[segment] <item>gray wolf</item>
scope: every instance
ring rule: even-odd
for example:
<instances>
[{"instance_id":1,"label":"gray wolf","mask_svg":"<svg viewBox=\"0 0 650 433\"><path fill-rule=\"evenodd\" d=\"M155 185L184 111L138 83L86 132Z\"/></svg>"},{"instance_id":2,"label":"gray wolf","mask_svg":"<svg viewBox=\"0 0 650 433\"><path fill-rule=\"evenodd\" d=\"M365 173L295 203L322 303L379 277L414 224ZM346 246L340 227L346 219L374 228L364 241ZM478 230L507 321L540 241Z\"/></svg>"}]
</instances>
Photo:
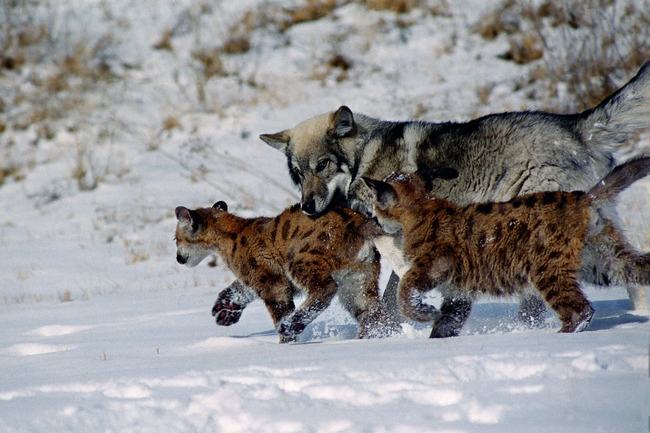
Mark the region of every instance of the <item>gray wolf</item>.
<instances>
[{"instance_id":1,"label":"gray wolf","mask_svg":"<svg viewBox=\"0 0 650 433\"><path fill-rule=\"evenodd\" d=\"M406 316L420 322L434 322L431 337L457 335L470 312L472 300L481 294L504 296L524 293L531 285L558 315L562 323L561 332L575 332L583 330L591 320L594 310L580 289L579 281L606 286L613 284L650 284L650 253L641 253L626 243L610 215L613 202L622 190L650 173L650 157L630 161L617 167L599 183L587 192L548 191L522 195L505 202L487 202L461 207L429 193L434 179L450 179L459 175L455 170L447 168L430 170L407 175L391 175L385 181L363 178L374 194L374 213L383 229L390 234L400 233L402 248L410 266L400 281L398 295L400 311ZM423 294L433 288L439 290L456 303L454 310L464 314L446 315L423 301Z\"/></svg>"},{"instance_id":2,"label":"gray wolf","mask_svg":"<svg viewBox=\"0 0 650 433\"><path fill-rule=\"evenodd\" d=\"M459 205L485 201L508 200L518 195L541 191L588 189L620 162L648 151L634 147L632 137L650 126L650 62L647 62L627 84L600 103L597 107L576 114L555 114L538 111L499 113L460 123L449 122L439 123L416 121L384 121L355 113L344 105L334 112L319 115L280 132L259 136L264 142L285 154L291 179L301 189L301 208L307 214L318 215L334 203L341 201L364 213L369 214L370 191L361 180L363 176L380 180L394 172L411 173L419 169L438 166L455 168L461 175L453 181L435 184L432 192ZM544 308L540 301L527 297L522 303L520 319L536 323ZM383 239L377 248L393 263L403 262L390 240ZM646 308L645 291L627 288L635 308ZM394 299L396 284L389 285L384 297L389 302ZM397 282L394 274L390 281Z\"/></svg>"},{"instance_id":3,"label":"gray wolf","mask_svg":"<svg viewBox=\"0 0 650 433\"><path fill-rule=\"evenodd\" d=\"M218 254L240 281L253 290L265 303L280 336L280 342L291 341L328 306L335 295L360 325L359 338L384 336L397 328L388 315L379 296L378 283L380 268L379 255L370 239L382 232L377 224L349 208L336 208L316 219L301 212L297 204L275 217L242 218L228 212L226 202L220 201L210 208L190 209L183 207L176 207L177 225L176 232L177 262L194 267L210 254ZM307 294L306 299L295 311L293 297L299 290Z\"/></svg>"}]
</instances>

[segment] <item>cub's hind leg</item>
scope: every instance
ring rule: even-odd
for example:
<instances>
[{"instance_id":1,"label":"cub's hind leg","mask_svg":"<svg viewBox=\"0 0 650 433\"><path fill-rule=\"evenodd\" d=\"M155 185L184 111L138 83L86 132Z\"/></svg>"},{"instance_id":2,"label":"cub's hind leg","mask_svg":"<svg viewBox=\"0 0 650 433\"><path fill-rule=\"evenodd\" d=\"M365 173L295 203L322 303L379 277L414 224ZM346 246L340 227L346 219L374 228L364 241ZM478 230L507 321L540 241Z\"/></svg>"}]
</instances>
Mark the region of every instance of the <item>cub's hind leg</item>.
<instances>
[{"instance_id":1,"label":"cub's hind leg","mask_svg":"<svg viewBox=\"0 0 650 433\"><path fill-rule=\"evenodd\" d=\"M574 274L561 271L557 272L546 272L542 273L540 277L535 279L533 283L538 289L545 300L548 304L558 315L562 323L562 326L559 332L578 332L583 330L587 327L591 320L594 312L593 308L580 289Z\"/></svg>"}]
</instances>

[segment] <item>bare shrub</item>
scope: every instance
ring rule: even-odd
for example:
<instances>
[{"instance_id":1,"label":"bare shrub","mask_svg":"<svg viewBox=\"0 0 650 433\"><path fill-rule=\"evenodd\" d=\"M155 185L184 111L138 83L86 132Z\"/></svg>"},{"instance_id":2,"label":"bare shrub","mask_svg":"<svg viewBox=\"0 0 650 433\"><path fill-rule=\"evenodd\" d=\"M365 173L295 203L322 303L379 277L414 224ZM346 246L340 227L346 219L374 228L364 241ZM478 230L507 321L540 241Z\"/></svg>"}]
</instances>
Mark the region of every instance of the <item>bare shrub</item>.
<instances>
[{"instance_id":1,"label":"bare shrub","mask_svg":"<svg viewBox=\"0 0 650 433\"><path fill-rule=\"evenodd\" d=\"M287 11L287 17L280 25L280 30L285 31L295 25L306 22L317 20L329 15L337 6L337 0L309 0L303 5L292 8Z\"/></svg>"},{"instance_id":2,"label":"bare shrub","mask_svg":"<svg viewBox=\"0 0 650 433\"><path fill-rule=\"evenodd\" d=\"M560 111L578 111L594 106L624 83L642 64L650 59L650 0L585 0L542 1L504 0L479 19L473 30L487 39L493 39L505 34L510 49L499 57L520 64L534 64L528 71L528 82L519 87L531 86L529 94L541 108Z\"/></svg>"},{"instance_id":3,"label":"bare shrub","mask_svg":"<svg viewBox=\"0 0 650 433\"><path fill-rule=\"evenodd\" d=\"M179 120L176 117L172 116L167 116L163 121L162 129L165 131L168 131L181 128L181 124Z\"/></svg>"},{"instance_id":4,"label":"bare shrub","mask_svg":"<svg viewBox=\"0 0 650 433\"><path fill-rule=\"evenodd\" d=\"M414 8L422 6L423 2L420 0L364 0L364 3L368 9L375 10L386 10L391 11L397 13L407 13L414 9Z\"/></svg>"},{"instance_id":5,"label":"bare shrub","mask_svg":"<svg viewBox=\"0 0 650 433\"><path fill-rule=\"evenodd\" d=\"M247 34L244 36L235 36L231 37L224 42L222 49L223 52L227 54L239 54L244 53L249 51L251 47L250 39Z\"/></svg>"},{"instance_id":6,"label":"bare shrub","mask_svg":"<svg viewBox=\"0 0 650 433\"><path fill-rule=\"evenodd\" d=\"M173 29L166 29L163 33L159 41L154 44L152 48L159 50L163 50L174 51L172 46L171 41L173 34Z\"/></svg>"},{"instance_id":7,"label":"bare shrub","mask_svg":"<svg viewBox=\"0 0 650 433\"><path fill-rule=\"evenodd\" d=\"M542 43L537 33L532 33L518 34L514 35L508 39L509 45L509 50L499 57L505 60L510 60L518 64L526 64L542 58L544 53Z\"/></svg>"},{"instance_id":8,"label":"bare shrub","mask_svg":"<svg viewBox=\"0 0 650 433\"><path fill-rule=\"evenodd\" d=\"M517 4L516 0L504 0L480 18L476 25L473 26L473 31L479 34L484 38L490 40L494 39L503 33L508 34L512 34L520 30L521 13L516 8Z\"/></svg>"},{"instance_id":9,"label":"bare shrub","mask_svg":"<svg viewBox=\"0 0 650 433\"><path fill-rule=\"evenodd\" d=\"M608 1L589 0L591 1L565 3L564 19L566 23L557 34L547 37L545 42L548 47L538 75L547 75L545 81L549 88L549 107L573 111L586 109L597 104L614 91L635 73L642 64L650 59L650 0L638 2ZM566 86L565 96L554 96L558 93L554 88L558 82Z\"/></svg>"}]
</instances>

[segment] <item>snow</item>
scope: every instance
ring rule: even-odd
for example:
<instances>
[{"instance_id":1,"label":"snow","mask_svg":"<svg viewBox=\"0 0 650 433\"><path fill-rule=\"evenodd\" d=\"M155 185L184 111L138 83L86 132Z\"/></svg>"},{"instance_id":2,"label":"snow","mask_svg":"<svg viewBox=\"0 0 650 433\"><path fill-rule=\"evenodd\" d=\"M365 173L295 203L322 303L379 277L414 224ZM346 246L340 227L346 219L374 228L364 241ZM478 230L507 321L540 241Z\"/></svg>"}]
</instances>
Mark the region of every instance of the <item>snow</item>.
<instances>
[{"instance_id":1,"label":"snow","mask_svg":"<svg viewBox=\"0 0 650 433\"><path fill-rule=\"evenodd\" d=\"M450 15L433 15L417 10L405 15L369 10L354 2L337 8L331 16L290 27L283 34L264 24L251 33L251 52L222 58L226 67L239 73L207 80L203 103L195 95L197 65L191 54L196 46L215 47L228 37L228 27L257 5L275 15L278 2L150 2L78 0L54 5L51 21L57 32L49 49L54 53L77 40L96 41L109 32L113 42L103 54L120 79L89 89L80 103L49 125L56 132L52 138L40 137L36 127L8 129L0 135L1 158L21 165L23 178L5 180L0 189L0 432L391 432L647 432L650 403L648 376L650 324L645 311L633 311L624 289L586 290L597 312L586 333L558 335L559 322L549 314L545 328L529 330L517 325L515 300L486 299L476 305L460 338L429 340L427 327L405 324L402 335L380 340L356 340L353 321L336 302L304 331L296 344L280 345L265 307L257 300L248 306L238 324L218 328L209 314L218 292L233 280L222 263L189 269L175 263L175 206L205 206L224 199L231 210L243 216L273 215L300 198L289 179L284 156L257 139L258 134L276 132L345 103L355 111L387 119L461 120L496 111L538 108L516 85L528 68L496 58L508 48L505 38L487 42L470 30L487 6L482 1L450 5ZM632 242L646 249L650 243L648 180L624 193L619 208ZM21 71L0 73L0 96L6 103L15 92L34 88L29 74L49 73L54 65L28 65ZM332 53L340 53L354 62L344 78L325 64ZM167 28L175 28L171 51L151 49ZM7 118L20 117L33 106L7 107ZM167 116L175 116L181 127L165 131L161 125ZM91 172L79 181L72 175L80 162ZM494 87L485 105L477 95L482 86Z\"/></svg>"},{"instance_id":2,"label":"snow","mask_svg":"<svg viewBox=\"0 0 650 433\"><path fill-rule=\"evenodd\" d=\"M503 315L514 315L514 304L479 303L463 336L444 340L427 340L427 329L412 329L404 335L384 340L355 340L349 336L352 324L342 325L341 311L318 323L299 344L279 345L268 316L261 302L251 304L237 325L216 328L209 314L213 293L184 291L158 296L149 293L100 295L83 302L16 304L3 308L0 336L3 378L0 390L0 430L10 432L59 431L222 431L226 432L431 431L643 431L647 422L648 319L628 313L623 291L608 294L614 299L595 301L597 313L591 331L567 335L556 334L555 328L482 331L487 321L498 327ZM326 326L338 332L339 337L317 335Z\"/></svg>"}]
</instances>

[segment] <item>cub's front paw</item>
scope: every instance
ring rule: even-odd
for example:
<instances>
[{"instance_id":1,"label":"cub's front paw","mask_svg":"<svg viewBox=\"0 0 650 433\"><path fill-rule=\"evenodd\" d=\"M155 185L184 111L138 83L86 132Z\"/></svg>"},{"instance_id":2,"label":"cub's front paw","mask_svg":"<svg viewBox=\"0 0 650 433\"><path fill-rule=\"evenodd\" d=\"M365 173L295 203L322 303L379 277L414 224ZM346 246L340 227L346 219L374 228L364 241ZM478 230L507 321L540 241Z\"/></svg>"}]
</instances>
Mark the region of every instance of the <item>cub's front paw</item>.
<instances>
[{"instance_id":1,"label":"cub's front paw","mask_svg":"<svg viewBox=\"0 0 650 433\"><path fill-rule=\"evenodd\" d=\"M212 310L212 315L215 319L217 324L223 326L229 326L238 322L243 312L243 307L226 299L217 299Z\"/></svg>"}]
</instances>

